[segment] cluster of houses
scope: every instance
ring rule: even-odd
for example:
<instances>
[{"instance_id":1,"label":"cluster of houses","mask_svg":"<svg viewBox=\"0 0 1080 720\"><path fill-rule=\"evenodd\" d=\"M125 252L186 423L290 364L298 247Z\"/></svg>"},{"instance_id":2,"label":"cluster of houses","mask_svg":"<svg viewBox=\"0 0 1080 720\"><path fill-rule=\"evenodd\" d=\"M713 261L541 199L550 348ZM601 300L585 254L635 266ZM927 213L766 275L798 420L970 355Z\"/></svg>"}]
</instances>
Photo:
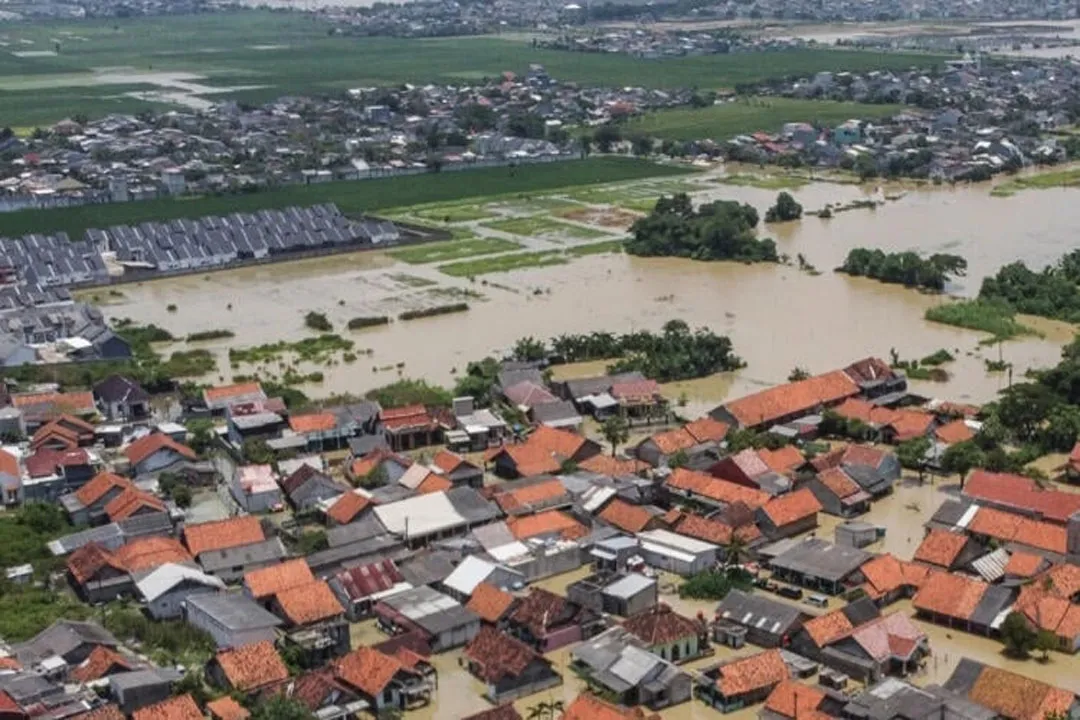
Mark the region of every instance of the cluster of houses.
<instances>
[{"instance_id":1,"label":"cluster of houses","mask_svg":"<svg viewBox=\"0 0 1080 720\"><path fill-rule=\"evenodd\" d=\"M476 717L520 718L510 704L568 681L549 653L568 647L570 670L600 694L579 696L565 716L638 718L684 702L701 702L726 713L763 702L762 716L895 717L896 703L917 702L929 714L1044 720L1035 710L1068 713L1078 710L1074 693L965 659L944 686L913 686L932 651L924 629L892 604L908 598L919 619L993 636L1011 612L1056 635L1062 653L1080 650L1080 495L1041 488L1026 478L974 471L959 496L937 509L911 559L868 550L888 530L858 519L890 494L901 470L889 445L925 435L937 451L976 432L975 409L941 402L913 405L904 377L877 358L866 358L843 368L727 401L703 418L656 432L617 455L578 431L584 417L660 417L665 405L652 381L630 374L549 383L533 364L505 363L492 393L519 408L531 428L513 433L496 413L460 397L451 408L382 408L371 401L293 413L256 383L206 388L188 416L214 419L213 458L194 451L183 424L155 422L148 393L117 375L85 393L12 394L0 418L9 443L0 453L0 483L7 505L38 500L57 502L78 529L49 543L75 595L90 605L125 600L155 620L183 623L206 633L216 648L204 676L224 696L201 709L190 694L173 695L183 672L153 666L94 623L59 622L25 645L12 645L0 667L0 695L20 717L38 717L37 702L57 716L152 720L167 714L235 720L261 698L285 693L320 717L345 718L389 708L407 710L438 702L437 654L454 653L494 708ZM711 611L685 616L663 599L665 580L737 566L758 572L760 592L735 588ZM222 519L195 519L169 488L179 484L228 502ZM875 442L822 441L821 433L835 419L859 419ZM755 431L776 441L737 451L727 444L733 429ZM262 439L277 455L271 464L250 463L243 455L246 439ZM371 621L387 638L371 646L356 646L350 626ZM819 613L785 598L804 590L830 611ZM560 594L537 582L581 570ZM822 512L839 518L832 540L817 536ZM302 552L297 539L313 531L325 536L324 546ZM999 687L1024 688L1024 704L999 694ZM719 648L747 650L702 666Z\"/></svg>"},{"instance_id":2,"label":"cluster of houses","mask_svg":"<svg viewBox=\"0 0 1080 720\"><path fill-rule=\"evenodd\" d=\"M1071 159L1068 148L1052 135L1054 130L1073 124L1077 70L1068 60L1018 60L1001 63L986 63L967 58L949 63L945 72L928 73L922 70L855 73L822 71L811 77L758 89L763 93L803 99L821 98L868 103L901 103L912 108L886 118L867 120L858 117L831 127L817 127L807 122L789 122L780 129L767 129L728 141L727 154L746 160L777 162L794 161L816 166L853 168L864 174L918 177L944 180L987 179L993 174L1034 164L1052 164Z\"/></svg>"}]
</instances>

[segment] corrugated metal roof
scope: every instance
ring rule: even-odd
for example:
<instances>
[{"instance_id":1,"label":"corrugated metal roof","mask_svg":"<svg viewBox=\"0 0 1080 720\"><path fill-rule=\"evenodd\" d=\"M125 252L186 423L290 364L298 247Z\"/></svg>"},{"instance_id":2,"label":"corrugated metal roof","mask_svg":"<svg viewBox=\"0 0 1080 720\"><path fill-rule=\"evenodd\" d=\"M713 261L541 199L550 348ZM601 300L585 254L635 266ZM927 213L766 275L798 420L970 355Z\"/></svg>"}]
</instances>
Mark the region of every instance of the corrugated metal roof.
<instances>
[{"instance_id":1,"label":"corrugated metal roof","mask_svg":"<svg viewBox=\"0 0 1080 720\"><path fill-rule=\"evenodd\" d=\"M1004 576L1004 569L1010 558L1009 552L1004 548L998 548L998 549L972 562L972 566L985 582L992 583Z\"/></svg>"}]
</instances>

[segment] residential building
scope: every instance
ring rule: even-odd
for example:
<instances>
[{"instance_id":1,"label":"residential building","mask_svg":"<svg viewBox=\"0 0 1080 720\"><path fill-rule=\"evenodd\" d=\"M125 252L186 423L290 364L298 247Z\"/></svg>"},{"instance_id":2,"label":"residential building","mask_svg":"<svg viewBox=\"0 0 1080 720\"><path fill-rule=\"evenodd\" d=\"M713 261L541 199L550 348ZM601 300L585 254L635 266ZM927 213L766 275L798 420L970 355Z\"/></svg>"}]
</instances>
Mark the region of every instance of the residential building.
<instances>
[{"instance_id":1,"label":"residential building","mask_svg":"<svg viewBox=\"0 0 1080 720\"><path fill-rule=\"evenodd\" d=\"M345 610L347 618L354 623L369 616L375 603L383 596L409 589L413 586L405 581L393 560L388 559L367 564L363 564L345 568L329 578L328 583Z\"/></svg>"},{"instance_id":2,"label":"residential building","mask_svg":"<svg viewBox=\"0 0 1080 720\"><path fill-rule=\"evenodd\" d=\"M759 594L750 594L735 588L723 599L717 609L717 623L714 629L714 641L737 647L744 641L766 648L785 647L810 615L793 606Z\"/></svg>"},{"instance_id":3,"label":"residential building","mask_svg":"<svg viewBox=\"0 0 1080 720\"><path fill-rule=\"evenodd\" d=\"M204 720L203 714L190 694L184 694L134 711L131 716L132 720Z\"/></svg>"},{"instance_id":4,"label":"residential building","mask_svg":"<svg viewBox=\"0 0 1080 720\"><path fill-rule=\"evenodd\" d=\"M189 624L206 632L214 638L218 648L235 648L266 641L275 642L278 628L284 623L281 619L270 613L246 596L232 593L212 594L199 594L189 597L185 607L185 619Z\"/></svg>"},{"instance_id":5,"label":"residential building","mask_svg":"<svg viewBox=\"0 0 1080 720\"><path fill-rule=\"evenodd\" d=\"M223 386L212 387L204 389L202 395L203 404L213 415L224 415L228 407L233 405L266 401L267 397L261 386L258 382L249 382Z\"/></svg>"},{"instance_id":6,"label":"residential building","mask_svg":"<svg viewBox=\"0 0 1080 720\"><path fill-rule=\"evenodd\" d=\"M956 574L937 572L929 575L911 601L918 616L942 624L988 635L1003 622L1007 610L1013 603L1016 594L1014 590L1001 586L991 586L983 582Z\"/></svg>"},{"instance_id":7,"label":"residential building","mask_svg":"<svg viewBox=\"0 0 1080 720\"><path fill-rule=\"evenodd\" d=\"M822 507L823 511L835 516L847 518L855 517L869 511L871 496L850 476L840 466L823 469L807 482L807 487L814 495Z\"/></svg>"},{"instance_id":8,"label":"residential building","mask_svg":"<svg viewBox=\"0 0 1080 720\"><path fill-rule=\"evenodd\" d=\"M283 497L273 469L269 464L239 466L234 473L230 487L231 494L241 508L249 513L266 512L283 507Z\"/></svg>"},{"instance_id":9,"label":"residential building","mask_svg":"<svg viewBox=\"0 0 1080 720\"><path fill-rule=\"evenodd\" d=\"M646 650L674 663L686 662L702 656L708 649L708 632L704 619L691 620L676 613L666 604L661 604L629 618L622 623L622 627L641 640Z\"/></svg>"},{"instance_id":10,"label":"residential building","mask_svg":"<svg viewBox=\"0 0 1080 720\"><path fill-rule=\"evenodd\" d=\"M423 586L410 589L382 598L375 606L373 610L380 624L391 633L417 631L426 639L435 653L466 645L480 631L480 619L454 599L429 587Z\"/></svg>"},{"instance_id":11,"label":"residential building","mask_svg":"<svg viewBox=\"0 0 1080 720\"><path fill-rule=\"evenodd\" d=\"M644 507L631 504L617 497L613 497L609 502L605 503L596 517L606 523L628 534L634 534L649 530L653 530L663 527L663 522L661 518Z\"/></svg>"},{"instance_id":12,"label":"residential building","mask_svg":"<svg viewBox=\"0 0 1080 720\"><path fill-rule=\"evenodd\" d=\"M145 605L150 616L157 620L175 619L182 616L184 607L189 597L196 594L218 592L225 589L224 581L185 565L167 563L159 567L135 582L138 597Z\"/></svg>"},{"instance_id":13,"label":"residential building","mask_svg":"<svg viewBox=\"0 0 1080 720\"><path fill-rule=\"evenodd\" d=\"M397 659L372 648L363 647L351 652L333 663L335 678L351 688L375 710L387 707L398 708L402 710L415 708L428 704L434 689L430 681L421 674L407 668Z\"/></svg>"},{"instance_id":14,"label":"residential building","mask_svg":"<svg viewBox=\"0 0 1080 720\"><path fill-rule=\"evenodd\" d=\"M435 444L441 441L444 431L444 426L430 411L421 404L397 408L383 409L381 417L386 437L391 449L395 451L410 450Z\"/></svg>"},{"instance_id":15,"label":"residential building","mask_svg":"<svg viewBox=\"0 0 1080 720\"><path fill-rule=\"evenodd\" d=\"M153 475L170 469L175 465L188 461L195 461L197 457L195 452L189 447L177 442L168 435L156 432L138 439L123 450L130 464L132 474L136 476Z\"/></svg>"},{"instance_id":16,"label":"residential building","mask_svg":"<svg viewBox=\"0 0 1080 720\"><path fill-rule=\"evenodd\" d=\"M716 545L661 529L642 532L637 535L640 545L640 552L646 563L654 567L683 576L690 576L713 566L717 560L719 549Z\"/></svg>"},{"instance_id":17,"label":"residential building","mask_svg":"<svg viewBox=\"0 0 1080 720\"><path fill-rule=\"evenodd\" d=\"M528 477L559 472L564 463L579 463L601 453L600 444L575 433L546 426L538 426L523 443L506 444L485 452L485 462L493 464L495 473L505 478Z\"/></svg>"},{"instance_id":18,"label":"residential building","mask_svg":"<svg viewBox=\"0 0 1080 720\"><path fill-rule=\"evenodd\" d=\"M432 460L431 466L434 471L450 480L453 486L464 485L478 489L483 487L484 473L483 469L471 463L459 455L446 450L440 450Z\"/></svg>"},{"instance_id":19,"label":"residential building","mask_svg":"<svg viewBox=\"0 0 1080 720\"><path fill-rule=\"evenodd\" d=\"M656 580L637 573L620 574L607 572L601 572L570 584L567 588L567 599L599 614L603 613L625 617L630 617L645 613L656 607L658 602L658 585Z\"/></svg>"},{"instance_id":20,"label":"residential building","mask_svg":"<svg viewBox=\"0 0 1080 720\"><path fill-rule=\"evenodd\" d=\"M655 434L638 444L634 449L634 456L654 467L667 467L671 459L677 455L686 459L682 466L694 469L701 469L713 465L719 458L719 445L725 438L729 429L729 425L709 417L705 417L675 429Z\"/></svg>"},{"instance_id":21,"label":"residential building","mask_svg":"<svg viewBox=\"0 0 1080 720\"><path fill-rule=\"evenodd\" d=\"M245 574L258 569L279 564L289 555L280 538L275 537L265 540L242 545L233 546L199 554L198 562L204 571L229 583L239 581Z\"/></svg>"},{"instance_id":22,"label":"residential building","mask_svg":"<svg viewBox=\"0 0 1080 720\"><path fill-rule=\"evenodd\" d=\"M509 632L540 652L545 653L589 637L594 631L599 617L591 611L576 604L561 596L538 587L533 587L512 611L507 620Z\"/></svg>"},{"instance_id":23,"label":"residential building","mask_svg":"<svg viewBox=\"0 0 1080 720\"><path fill-rule=\"evenodd\" d=\"M901 475L901 467L895 454L877 448L858 445L849 445L812 459L811 464L819 473L830 468L839 467L866 492L873 498L878 498L891 492L892 486Z\"/></svg>"},{"instance_id":24,"label":"residential building","mask_svg":"<svg viewBox=\"0 0 1080 720\"><path fill-rule=\"evenodd\" d=\"M816 537L808 537L797 543L769 561L769 565L777 579L835 595L862 582L860 569L872 556L857 548L838 546Z\"/></svg>"},{"instance_id":25,"label":"residential building","mask_svg":"<svg viewBox=\"0 0 1080 720\"><path fill-rule=\"evenodd\" d=\"M199 559L203 553L218 550L222 550L263 541L266 539L258 517L244 515L222 520L186 525L183 530L183 541L194 558Z\"/></svg>"},{"instance_id":26,"label":"residential building","mask_svg":"<svg viewBox=\"0 0 1080 720\"><path fill-rule=\"evenodd\" d=\"M303 465L281 480L281 487L293 508L299 511L310 510L321 506L351 491L349 487L342 486L327 474L307 464Z\"/></svg>"},{"instance_id":27,"label":"residential building","mask_svg":"<svg viewBox=\"0 0 1080 720\"><path fill-rule=\"evenodd\" d=\"M107 519L105 509L107 505L124 491L134 489L133 483L128 479L110 472L102 472L95 476L91 480L74 492L60 498L61 504L67 512L73 525L96 525Z\"/></svg>"},{"instance_id":28,"label":"residential building","mask_svg":"<svg viewBox=\"0 0 1080 720\"><path fill-rule=\"evenodd\" d=\"M526 579L522 573L505 566L472 555L464 558L440 584L447 593L465 603L479 584L486 583L502 589L514 589L524 587Z\"/></svg>"},{"instance_id":29,"label":"residential building","mask_svg":"<svg viewBox=\"0 0 1080 720\"><path fill-rule=\"evenodd\" d=\"M801 488L793 492L772 499L757 510L758 525L765 536L773 540L798 535L816 528L818 524L817 514L822 510L822 506L812 491L807 488Z\"/></svg>"},{"instance_id":30,"label":"residential building","mask_svg":"<svg viewBox=\"0 0 1080 720\"><path fill-rule=\"evenodd\" d=\"M221 688L251 696L273 688L289 678L289 672L271 641L261 641L252 644L233 647L218 651L207 667L207 675L214 684Z\"/></svg>"},{"instance_id":31,"label":"residential building","mask_svg":"<svg viewBox=\"0 0 1080 720\"><path fill-rule=\"evenodd\" d=\"M93 395L103 416L110 420L128 421L142 419L148 417L150 413L150 396L139 384L129 378L119 375L111 375L93 387Z\"/></svg>"},{"instance_id":32,"label":"residential building","mask_svg":"<svg viewBox=\"0 0 1080 720\"><path fill-rule=\"evenodd\" d=\"M912 556L914 561L935 568L951 571L966 565L980 555L980 548L965 535L938 529L930 529Z\"/></svg>"},{"instance_id":33,"label":"residential building","mask_svg":"<svg viewBox=\"0 0 1080 720\"><path fill-rule=\"evenodd\" d=\"M463 650L464 667L486 685L485 698L496 704L534 694L562 683L562 679L554 669L552 663L523 642L499 631L489 625L485 625Z\"/></svg>"},{"instance_id":34,"label":"residential building","mask_svg":"<svg viewBox=\"0 0 1080 720\"><path fill-rule=\"evenodd\" d=\"M590 685L598 686L604 694L617 700L620 705L631 706L642 705L654 710L679 704L690 699L692 687L690 675L666 660L647 650L642 640L622 627L612 627L570 651L570 667L576 672L586 678Z\"/></svg>"},{"instance_id":35,"label":"residential building","mask_svg":"<svg viewBox=\"0 0 1080 720\"><path fill-rule=\"evenodd\" d=\"M790 673L778 649L771 649L764 652L734 660L703 672L698 687L698 697L721 712L730 712L765 700L779 684L790 679Z\"/></svg>"},{"instance_id":36,"label":"residential building","mask_svg":"<svg viewBox=\"0 0 1080 720\"><path fill-rule=\"evenodd\" d=\"M948 680L944 684L944 688L995 713L997 717L1013 720L1037 720L1048 716L1063 717L1073 717L1079 708L1076 693L1051 685L1036 679L1000 668L989 666L968 658L963 658Z\"/></svg>"},{"instance_id":37,"label":"residential building","mask_svg":"<svg viewBox=\"0 0 1080 720\"><path fill-rule=\"evenodd\" d=\"M665 481L663 487L671 499L690 499L708 506L723 509L735 504L740 503L753 510L763 506L771 499L770 495L757 489L748 488L734 483L716 478L708 474L679 467L671 473Z\"/></svg>"}]
</instances>

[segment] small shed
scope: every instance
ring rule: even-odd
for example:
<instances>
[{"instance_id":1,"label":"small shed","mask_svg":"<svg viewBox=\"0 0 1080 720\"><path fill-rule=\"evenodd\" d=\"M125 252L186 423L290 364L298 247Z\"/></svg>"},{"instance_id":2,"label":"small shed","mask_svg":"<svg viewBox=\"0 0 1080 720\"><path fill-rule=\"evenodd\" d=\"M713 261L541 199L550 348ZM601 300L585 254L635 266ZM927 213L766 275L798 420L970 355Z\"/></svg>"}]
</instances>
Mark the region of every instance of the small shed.
<instances>
[{"instance_id":1,"label":"small shed","mask_svg":"<svg viewBox=\"0 0 1080 720\"><path fill-rule=\"evenodd\" d=\"M685 576L692 575L712 567L717 560L719 547L716 545L681 535L666 530L658 529L637 534L640 544L641 554L647 564L657 568Z\"/></svg>"},{"instance_id":2,"label":"small shed","mask_svg":"<svg viewBox=\"0 0 1080 720\"><path fill-rule=\"evenodd\" d=\"M865 522L857 521L848 521L838 525L834 532L834 540L836 545L845 547L858 548L863 548L875 542L885 535L885 529Z\"/></svg>"}]
</instances>

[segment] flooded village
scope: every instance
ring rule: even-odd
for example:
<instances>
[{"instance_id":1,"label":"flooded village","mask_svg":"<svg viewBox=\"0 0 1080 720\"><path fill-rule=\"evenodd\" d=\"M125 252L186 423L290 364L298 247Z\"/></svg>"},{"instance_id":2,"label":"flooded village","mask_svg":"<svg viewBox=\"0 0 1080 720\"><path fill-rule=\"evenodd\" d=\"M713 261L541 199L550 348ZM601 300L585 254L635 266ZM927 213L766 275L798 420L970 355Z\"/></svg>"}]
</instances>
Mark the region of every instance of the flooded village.
<instances>
[{"instance_id":1,"label":"flooded village","mask_svg":"<svg viewBox=\"0 0 1080 720\"><path fill-rule=\"evenodd\" d=\"M728 164L670 177L395 209L365 222L439 234L428 242L377 242L327 255L75 289L66 302L95 309L114 338L76 347L64 338L47 344L69 362L11 368L2 411L0 558L9 577L0 594L0 700L21 718L171 720L204 718L626 719L963 717L1043 720L1080 714L1080 419L1073 408L1074 325L1060 318L1014 315L1026 330L1010 337L927 320L927 311L944 306L992 307L985 282L1020 260L1058 288L1080 219L1070 212L1071 188L992 194L992 185L881 184ZM671 212L690 220L753 210L757 238L773 238L776 261L713 261L631 255L650 220ZM937 293L838 272L860 248L965 260ZM281 216L330 237L346 220L285 210ZM803 208L801 220L770 223L779 190Z\"/></svg>"}]
</instances>

